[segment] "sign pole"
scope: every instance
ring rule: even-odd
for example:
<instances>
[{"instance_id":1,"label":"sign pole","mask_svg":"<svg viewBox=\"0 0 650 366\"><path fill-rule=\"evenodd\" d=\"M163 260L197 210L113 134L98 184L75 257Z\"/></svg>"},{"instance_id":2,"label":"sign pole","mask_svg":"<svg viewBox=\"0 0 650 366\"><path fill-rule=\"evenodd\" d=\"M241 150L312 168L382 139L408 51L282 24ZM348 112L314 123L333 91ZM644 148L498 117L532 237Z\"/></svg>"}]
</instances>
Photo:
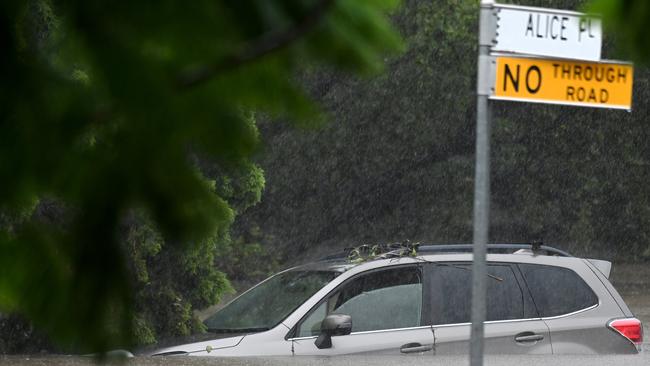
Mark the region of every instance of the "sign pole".
<instances>
[{"instance_id":1,"label":"sign pole","mask_svg":"<svg viewBox=\"0 0 650 366\"><path fill-rule=\"evenodd\" d=\"M480 0L478 69L477 76L477 113L476 150L473 225L472 304L471 316L470 366L482 366L484 359L484 324L486 317L487 277L487 246L489 235L490 174L490 136L491 114L489 99L508 100L605 108L631 109L633 68L632 64L600 60L602 37L601 22L599 18L571 11L496 4L494 0ZM501 55L490 56L490 51L500 51ZM542 59L535 55L551 57L556 59ZM517 52L527 57L516 56Z\"/></svg>"},{"instance_id":2,"label":"sign pole","mask_svg":"<svg viewBox=\"0 0 650 366\"><path fill-rule=\"evenodd\" d=\"M484 357L484 323L486 316L486 285L487 271L486 258L489 222L490 180L490 163L489 159L490 147L490 108L488 100L490 93L489 77L490 65L489 55L495 28L494 19L492 12L494 0L481 0L479 27L479 48L477 86L477 118L476 141L475 182L473 224L472 306L471 318L472 322L470 345L470 366L482 366Z\"/></svg>"}]
</instances>

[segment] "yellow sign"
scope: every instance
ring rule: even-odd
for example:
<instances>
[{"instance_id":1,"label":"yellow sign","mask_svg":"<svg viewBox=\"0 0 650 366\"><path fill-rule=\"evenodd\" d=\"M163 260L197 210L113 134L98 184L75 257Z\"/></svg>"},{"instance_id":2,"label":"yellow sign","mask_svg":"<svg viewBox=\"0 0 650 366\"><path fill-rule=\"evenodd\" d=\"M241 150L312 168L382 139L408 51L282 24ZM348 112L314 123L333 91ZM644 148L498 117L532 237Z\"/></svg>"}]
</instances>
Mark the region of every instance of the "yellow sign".
<instances>
[{"instance_id":1,"label":"yellow sign","mask_svg":"<svg viewBox=\"0 0 650 366\"><path fill-rule=\"evenodd\" d=\"M591 107L613 108L630 110L632 102L633 68L632 64L601 62L579 62L562 60L527 58L496 56L496 76L494 90L490 99L573 105Z\"/></svg>"}]
</instances>

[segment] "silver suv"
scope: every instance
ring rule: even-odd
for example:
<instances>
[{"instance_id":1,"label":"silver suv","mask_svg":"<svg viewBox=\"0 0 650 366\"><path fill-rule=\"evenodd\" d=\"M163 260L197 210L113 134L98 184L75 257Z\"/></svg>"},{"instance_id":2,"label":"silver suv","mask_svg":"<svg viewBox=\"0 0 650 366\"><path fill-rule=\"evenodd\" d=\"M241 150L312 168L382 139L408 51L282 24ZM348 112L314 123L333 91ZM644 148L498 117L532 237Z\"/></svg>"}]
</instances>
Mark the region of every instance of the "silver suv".
<instances>
[{"instance_id":1,"label":"silver suv","mask_svg":"<svg viewBox=\"0 0 650 366\"><path fill-rule=\"evenodd\" d=\"M437 355L467 353L470 334L471 281L471 245L434 245L420 246L407 244L356 248L318 262L289 269L271 277L244 293L205 321L210 340L160 349L147 354L155 355L242 356L337 355L358 353L391 354L409 353ZM639 353L642 341L642 324L632 313L609 281L611 262L573 257L562 251L547 246L502 244L488 246L488 307L485 325L485 351L490 353L550 354Z\"/></svg>"}]
</instances>

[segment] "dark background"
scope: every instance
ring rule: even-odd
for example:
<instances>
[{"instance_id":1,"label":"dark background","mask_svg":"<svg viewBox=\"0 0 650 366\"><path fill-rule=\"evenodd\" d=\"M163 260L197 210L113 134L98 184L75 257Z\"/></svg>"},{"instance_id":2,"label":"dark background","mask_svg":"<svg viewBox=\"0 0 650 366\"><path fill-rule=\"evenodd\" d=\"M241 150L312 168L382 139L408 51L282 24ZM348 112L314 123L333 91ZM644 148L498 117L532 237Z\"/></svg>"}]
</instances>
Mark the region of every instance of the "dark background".
<instances>
[{"instance_id":1,"label":"dark background","mask_svg":"<svg viewBox=\"0 0 650 366\"><path fill-rule=\"evenodd\" d=\"M280 256L280 262L294 263L317 257L340 248L364 244L409 240L428 243L471 243L475 129L476 17L478 3L466 1L408 1L393 18L409 47L401 57L388 60L387 72L378 78L362 79L332 72L310 73L299 77L330 117L323 129L297 130L286 123L261 119L259 124L264 147L257 160L265 172L266 186L261 202L238 218L235 232L243 236L254 228L262 245ZM648 68L635 67L633 112L512 102L493 102L490 241L507 243L540 240L576 254L626 261L646 261L650 256L649 156L648 143ZM581 1L530 1L525 4L570 9L580 8ZM613 40L605 39L604 55L607 59L620 57Z\"/></svg>"}]
</instances>

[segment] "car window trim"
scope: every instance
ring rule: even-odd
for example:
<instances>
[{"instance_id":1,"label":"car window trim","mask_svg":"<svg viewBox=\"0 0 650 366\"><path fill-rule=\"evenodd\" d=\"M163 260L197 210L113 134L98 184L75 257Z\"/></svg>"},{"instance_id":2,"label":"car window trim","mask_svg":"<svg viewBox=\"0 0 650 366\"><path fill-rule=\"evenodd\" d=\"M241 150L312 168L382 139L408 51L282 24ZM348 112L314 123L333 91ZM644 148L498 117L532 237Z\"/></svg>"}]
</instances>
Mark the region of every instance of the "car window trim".
<instances>
[{"instance_id":1,"label":"car window trim","mask_svg":"<svg viewBox=\"0 0 650 366\"><path fill-rule=\"evenodd\" d=\"M600 298L596 297L598 298L598 302L595 304L585 308L577 310L572 312L559 315L544 317L540 318L543 320L553 320L568 317L594 309L598 308L601 304Z\"/></svg>"},{"instance_id":2,"label":"car window trim","mask_svg":"<svg viewBox=\"0 0 650 366\"><path fill-rule=\"evenodd\" d=\"M494 324L513 323L531 321L539 321L552 320L571 316L597 308L600 304L600 300L598 303L586 308L578 310L577 311L561 315L549 317L539 317L515 319L497 320L485 321L484 324ZM416 327L387 329L383 330L378 330L354 332L349 335L359 334L382 333L382 332L424 329L430 329L463 326L471 326L472 322L465 322L463 323L454 323L438 324L424 325ZM287 340L304 340L315 339L319 336L307 336L303 337L287 338Z\"/></svg>"},{"instance_id":3,"label":"car window trim","mask_svg":"<svg viewBox=\"0 0 650 366\"><path fill-rule=\"evenodd\" d=\"M598 303L586 308L582 309L569 313L561 315L549 317L538 317L517 319L497 320L485 321L484 324L490 324L509 323L514 322L537 321L554 320L571 316L591 310L592 310L600 306L600 300ZM473 323L469 322L462 323L437 324L433 324L426 327L439 328L445 327L464 326L469 326Z\"/></svg>"},{"instance_id":4,"label":"car window trim","mask_svg":"<svg viewBox=\"0 0 650 366\"><path fill-rule=\"evenodd\" d=\"M426 261L427 262L391 265L391 266L375 268L360 272L345 280L332 290L325 295L319 302L307 311L285 336L285 340L299 340L314 339L318 336L292 337L297 330L300 324L332 294L350 281L360 276L373 272L402 267L417 267L420 271L422 285L423 299L421 321L427 321L431 323L431 317L425 313L430 305L424 294L429 292L428 283L429 279L425 275L424 264L446 263L459 264L459 265L471 263L466 261ZM568 313L546 317L538 317L485 321L485 324L547 320L553 320L573 316L596 308L601 305L601 299L589 285L587 284L598 300L594 305ZM516 281L522 286L521 291L529 291L530 299L538 315L540 314L529 287L522 273L518 262L500 262L490 262L487 264L510 266L514 273ZM398 328L356 332L352 332L351 335L356 334L406 330L411 329L422 329L471 325L471 322L459 323L428 324L407 328ZM570 268L562 266L557 266L545 264L525 263L551 267L565 268L574 272L582 281L586 283L581 276ZM523 284L518 282L523 280Z\"/></svg>"},{"instance_id":5,"label":"car window trim","mask_svg":"<svg viewBox=\"0 0 650 366\"><path fill-rule=\"evenodd\" d=\"M395 328L376 330L365 331L353 332L348 335L356 335L369 334L378 333L393 332L413 330L424 329L430 329L433 327L430 325L421 325L423 326L411 327L399 328ZM315 339L319 336L305 336L303 337L287 338L287 340L302 340Z\"/></svg>"},{"instance_id":6,"label":"car window trim","mask_svg":"<svg viewBox=\"0 0 650 366\"><path fill-rule=\"evenodd\" d=\"M423 267L423 263L417 262L416 263L394 264L390 264L386 266L379 267L366 270L353 275L350 278L346 279L325 295L300 318L284 337L285 340L294 340L316 338L319 336L314 336L296 337L296 333L303 321L307 318L334 293L350 282L364 275L374 272L397 269L401 267L413 267L419 270L422 295L422 302L420 310L420 322L422 323L423 319L424 305L424 280L425 282ZM422 325L422 324L416 327L398 328L356 332L351 332L350 335L371 332L393 331L398 330L425 328L430 328L430 325Z\"/></svg>"}]
</instances>

